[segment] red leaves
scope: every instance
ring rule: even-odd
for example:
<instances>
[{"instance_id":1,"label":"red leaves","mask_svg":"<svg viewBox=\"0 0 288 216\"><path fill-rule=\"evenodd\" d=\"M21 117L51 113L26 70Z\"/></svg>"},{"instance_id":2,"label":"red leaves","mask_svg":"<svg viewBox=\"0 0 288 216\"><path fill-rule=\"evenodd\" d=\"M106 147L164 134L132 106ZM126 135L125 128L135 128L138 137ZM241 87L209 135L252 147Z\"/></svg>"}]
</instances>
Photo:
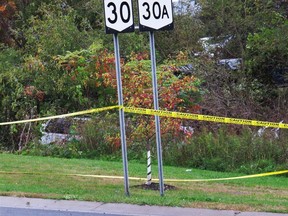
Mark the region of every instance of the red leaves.
<instances>
[{"instance_id":1,"label":"red leaves","mask_svg":"<svg viewBox=\"0 0 288 216\"><path fill-rule=\"evenodd\" d=\"M131 107L137 107L153 109L153 95L150 60L142 60L149 57L144 53L137 54L133 53L129 61L125 63L121 59L122 82L124 105ZM111 91L104 92L108 89L114 89L113 95L116 92L117 84L114 55L106 50L104 50L94 56L87 57L81 62L87 65L79 65L77 61L74 61L73 64L68 60L71 70L68 70L69 74L73 80L86 80L95 84L97 93L99 93L98 97L106 98L104 100L108 100L107 98L112 98L110 102L117 103L117 99L116 94L111 96ZM187 112L194 112L199 110L199 105L195 104L196 99L193 94L199 92L196 84L197 78L189 76L178 79L168 67L164 67L157 72L158 80L160 109L165 110ZM139 115L133 115L129 120L129 127L133 127L128 130L127 137L130 141L141 140L148 144L155 134L155 125L153 116ZM162 135L167 135L167 137L181 137L185 140L191 134L181 132L180 128L183 122L183 119L169 118L161 118L161 131ZM120 138L107 137L107 141L116 148L120 147ZM81 69L83 73L81 74Z\"/></svg>"},{"instance_id":2,"label":"red leaves","mask_svg":"<svg viewBox=\"0 0 288 216\"><path fill-rule=\"evenodd\" d=\"M164 70L158 72L159 97L160 109L172 111L177 111L194 112L199 110L200 106L192 102L196 101L192 93L197 93L199 91L195 84L196 78L191 76L184 77L182 80L175 77L169 67L164 67ZM124 65L122 72L123 82L123 92L125 100L124 102L125 106L139 107L144 108L153 108L153 91L152 86L151 71L147 71L144 66L143 61L139 61L138 55L134 54L131 61ZM133 123L137 125L129 136L132 142L135 139L144 139L147 144L155 134L155 125L153 116L135 115L133 118ZM184 141L191 137L192 135L189 130L184 133L180 130L182 123L182 119L170 118L161 118L161 132L162 136L168 136L183 137Z\"/></svg>"},{"instance_id":3,"label":"red leaves","mask_svg":"<svg viewBox=\"0 0 288 216\"><path fill-rule=\"evenodd\" d=\"M95 64L95 75L97 79L97 80L101 81L103 86L106 87L111 87L116 88L117 86L116 76L115 65L115 59L113 55L107 52L107 50L104 50L98 55ZM98 86L102 84L98 83L95 85Z\"/></svg>"},{"instance_id":4,"label":"red leaves","mask_svg":"<svg viewBox=\"0 0 288 216\"><path fill-rule=\"evenodd\" d=\"M108 135L106 137L105 135L105 140L110 144L113 149L113 151L115 151L119 149L120 149L121 145L121 140L120 136L116 136L116 137Z\"/></svg>"},{"instance_id":5,"label":"red leaves","mask_svg":"<svg viewBox=\"0 0 288 216\"><path fill-rule=\"evenodd\" d=\"M0 13L2 17L7 19L11 19L12 17L15 13L16 9L16 5L14 1L8 0L10 1L0 1Z\"/></svg>"},{"instance_id":6,"label":"red leaves","mask_svg":"<svg viewBox=\"0 0 288 216\"><path fill-rule=\"evenodd\" d=\"M31 97L41 102L42 101L44 100L45 94L43 91L39 90L34 86L26 86L24 89L24 95L30 96Z\"/></svg>"},{"instance_id":7,"label":"red leaves","mask_svg":"<svg viewBox=\"0 0 288 216\"><path fill-rule=\"evenodd\" d=\"M7 44L12 44L13 39L10 34L11 34L11 20L12 20L14 15L15 15L16 10L16 6L14 1L8 0L10 1L2 1L4 0L0 1L0 42L3 42Z\"/></svg>"}]
</instances>

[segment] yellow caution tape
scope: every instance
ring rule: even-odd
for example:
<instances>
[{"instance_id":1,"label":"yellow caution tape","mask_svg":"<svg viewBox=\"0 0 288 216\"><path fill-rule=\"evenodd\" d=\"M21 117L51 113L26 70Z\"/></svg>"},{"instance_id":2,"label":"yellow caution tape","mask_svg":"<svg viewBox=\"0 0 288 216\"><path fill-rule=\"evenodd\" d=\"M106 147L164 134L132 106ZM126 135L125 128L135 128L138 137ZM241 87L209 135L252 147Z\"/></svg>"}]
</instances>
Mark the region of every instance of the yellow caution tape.
<instances>
[{"instance_id":1,"label":"yellow caution tape","mask_svg":"<svg viewBox=\"0 0 288 216\"><path fill-rule=\"evenodd\" d=\"M60 118L69 117L88 114L119 108L117 109L123 109L127 113L131 113L149 115L155 115L163 117L167 117L187 119L201 121L217 122L219 123L234 124L245 125L265 127L280 128L288 129L288 124L282 123L263 121L232 118L215 116L196 114L177 112L158 110L149 109L143 108L125 107L121 106L109 106L111 107L98 108L82 111L66 114L59 115L48 117L43 117L41 118L24 120L9 122L0 123L0 125L8 125L24 123L41 121L46 120Z\"/></svg>"},{"instance_id":2,"label":"yellow caution tape","mask_svg":"<svg viewBox=\"0 0 288 216\"><path fill-rule=\"evenodd\" d=\"M178 112L166 111L160 110L156 110L141 108L123 107L124 111L128 113L132 113L148 115L157 115L163 117L169 117L187 119L202 121L206 121L222 123L231 124L247 125L254 126L268 127L277 128L288 128L288 124L283 123L271 122L264 121L252 120L233 118L214 116L206 115L194 114Z\"/></svg>"},{"instance_id":3,"label":"yellow caution tape","mask_svg":"<svg viewBox=\"0 0 288 216\"><path fill-rule=\"evenodd\" d=\"M234 180L241 179L245 179L252 178L269 176L285 174L288 173L288 170L284 170L282 171L268 172L266 173L249 175L234 177L221 178L207 179L164 179L164 181L169 182L201 182L220 181ZM52 174L55 175L68 176L87 177L94 178L113 179L124 179L124 177L122 176L116 176L100 175L80 174ZM17 175L21 174L22 175L51 175L51 173L43 173L23 172L4 172L0 171L0 175L1 174L9 175L7 174ZM130 180L142 181L146 181L147 179L148 178L134 177L129 177ZM153 179L153 181L159 181L159 179Z\"/></svg>"},{"instance_id":4,"label":"yellow caution tape","mask_svg":"<svg viewBox=\"0 0 288 216\"><path fill-rule=\"evenodd\" d=\"M60 118L76 116L88 114L104 111L114 109L119 108L119 106L109 106L111 107L98 108L82 111L71 113L59 115L47 117L38 118L34 119L22 120L17 121L9 122L0 123L0 126L7 125L18 124L22 123L35 122L40 121L53 119Z\"/></svg>"},{"instance_id":5,"label":"yellow caution tape","mask_svg":"<svg viewBox=\"0 0 288 216\"><path fill-rule=\"evenodd\" d=\"M285 171L267 172L269 173L256 174L243 176L233 177L224 178L206 179L164 179L164 181L169 182L200 182L219 181L233 180L242 179L252 178L269 176L275 175L279 175L283 174L288 173L288 170L283 170ZM88 177L98 178L117 179L122 179L125 177L119 176L112 176L94 175L90 175L76 174L73 176ZM147 180L147 178L133 177L129 177L130 180L145 181ZM159 179L152 179L155 181L159 182Z\"/></svg>"},{"instance_id":6,"label":"yellow caution tape","mask_svg":"<svg viewBox=\"0 0 288 216\"><path fill-rule=\"evenodd\" d=\"M222 181L231 180L244 179L260 177L271 176L275 175L279 175L288 173L288 170L283 170L285 171L267 172L269 173L256 174L243 176L233 177L222 178L208 179L165 179L165 181L172 182L200 182L217 181Z\"/></svg>"}]
</instances>

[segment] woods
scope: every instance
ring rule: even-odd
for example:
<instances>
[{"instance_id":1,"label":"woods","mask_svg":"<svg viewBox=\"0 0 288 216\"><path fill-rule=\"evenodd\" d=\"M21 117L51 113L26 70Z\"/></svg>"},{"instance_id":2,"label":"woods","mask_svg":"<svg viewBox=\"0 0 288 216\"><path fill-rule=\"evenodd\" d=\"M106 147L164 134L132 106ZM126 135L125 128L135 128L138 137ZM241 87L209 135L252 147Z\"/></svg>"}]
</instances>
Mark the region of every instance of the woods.
<instances>
[{"instance_id":1,"label":"woods","mask_svg":"<svg viewBox=\"0 0 288 216\"><path fill-rule=\"evenodd\" d=\"M287 109L288 93L287 89L288 57L288 1L226 0L202 0L196 1L183 0L174 3L174 31L155 32L158 64L160 109L176 111L279 122L288 122ZM36 0L0 0L0 108L0 122L6 122L60 114L97 107L109 106L117 104L115 72L112 36L105 34L104 23L103 2L98 0L81 1L67 0L40 1ZM169 164L185 165L189 164L206 169L239 169L262 161L263 169L287 165L288 152L287 143L287 131L281 131L281 139L274 139L269 131L264 136L255 138L258 128L230 125L226 127L218 124L184 121L180 119L162 119L165 161ZM104 154L119 153L119 132L115 130L117 119L114 114L95 115L94 134L86 131L85 143L68 143L64 145L39 146L40 124L33 124L29 130L24 129L24 125L0 126L0 151L8 151L51 155L54 150L58 156L67 151L69 157L80 157L84 155L94 157ZM123 72L124 103L128 106L152 108L152 94L148 34L136 32L120 35L121 57ZM146 145L154 145L153 118L145 116L127 115L127 123L130 157L142 160ZM218 162L228 158L227 153L231 151L231 155L248 153L250 143L254 149L262 149L230 166ZM220 59L241 58L241 66L236 70L230 70L218 64ZM179 72L177 78L174 74L182 65L191 64L193 69L189 75ZM187 135L181 131L181 126L194 128L195 133ZM205 37L209 37L208 52L200 41ZM231 140L231 147L225 146L218 140ZM269 144L267 148L263 147L263 143ZM135 8L138 2L134 1Z\"/></svg>"}]
</instances>

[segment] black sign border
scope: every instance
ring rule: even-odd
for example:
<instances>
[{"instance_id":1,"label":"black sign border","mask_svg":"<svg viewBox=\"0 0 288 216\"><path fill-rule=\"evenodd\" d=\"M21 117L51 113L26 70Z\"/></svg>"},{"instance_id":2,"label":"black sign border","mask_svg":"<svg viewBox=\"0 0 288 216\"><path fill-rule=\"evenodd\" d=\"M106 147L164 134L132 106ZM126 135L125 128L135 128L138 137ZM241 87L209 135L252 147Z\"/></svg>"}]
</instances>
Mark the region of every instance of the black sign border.
<instances>
[{"instance_id":1,"label":"black sign border","mask_svg":"<svg viewBox=\"0 0 288 216\"><path fill-rule=\"evenodd\" d=\"M143 32L148 31L166 31L173 30L174 28L174 20L172 23L163 27L159 29L155 29L148 27L144 25L141 25L139 22L139 31Z\"/></svg>"},{"instance_id":2,"label":"black sign border","mask_svg":"<svg viewBox=\"0 0 288 216\"><path fill-rule=\"evenodd\" d=\"M118 31L109 27L106 26L106 23L105 26L105 30L106 34L110 34L125 33L130 33L135 31L134 21L133 20L133 24L129 27L121 31Z\"/></svg>"}]
</instances>

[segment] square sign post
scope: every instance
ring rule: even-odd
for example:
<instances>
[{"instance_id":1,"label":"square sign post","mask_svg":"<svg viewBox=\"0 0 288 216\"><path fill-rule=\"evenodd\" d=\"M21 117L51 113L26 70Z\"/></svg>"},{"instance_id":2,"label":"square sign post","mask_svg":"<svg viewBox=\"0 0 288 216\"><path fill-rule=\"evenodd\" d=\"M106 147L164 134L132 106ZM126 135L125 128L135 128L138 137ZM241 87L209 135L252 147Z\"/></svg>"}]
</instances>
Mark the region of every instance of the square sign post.
<instances>
[{"instance_id":1,"label":"square sign post","mask_svg":"<svg viewBox=\"0 0 288 216\"><path fill-rule=\"evenodd\" d=\"M157 77L156 70L155 40L154 39L154 31L161 30L171 30L174 28L173 19L172 0L138 0L139 25L139 31L149 31L150 43L150 50L152 73L153 92L154 106L154 110L159 110ZM156 138L157 148L158 169L159 183L160 195L164 197L163 167L162 158L161 132L160 127L160 120L159 116L155 115Z\"/></svg>"},{"instance_id":2,"label":"square sign post","mask_svg":"<svg viewBox=\"0 0 288 216\"><path fill-rule=\"evenodd\" d=\"M129 197L129 181L128 170L127 147L126 141L125 122L123 106L123 96L122 89L121 72L120 59L119 44L118 33L130 32L134 32L134 26L133 13L132 0L104 0L105 25L106 33L109 34L113 34L114 45L115 57L116 70L117 78L118 104L120 106L119 113L120 126L121 140L122 158L123 164L124 178L125 194Z\"/></svg>"}]
</instances>

